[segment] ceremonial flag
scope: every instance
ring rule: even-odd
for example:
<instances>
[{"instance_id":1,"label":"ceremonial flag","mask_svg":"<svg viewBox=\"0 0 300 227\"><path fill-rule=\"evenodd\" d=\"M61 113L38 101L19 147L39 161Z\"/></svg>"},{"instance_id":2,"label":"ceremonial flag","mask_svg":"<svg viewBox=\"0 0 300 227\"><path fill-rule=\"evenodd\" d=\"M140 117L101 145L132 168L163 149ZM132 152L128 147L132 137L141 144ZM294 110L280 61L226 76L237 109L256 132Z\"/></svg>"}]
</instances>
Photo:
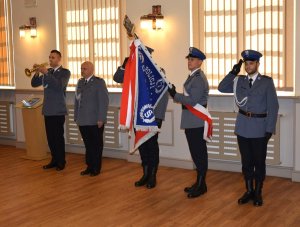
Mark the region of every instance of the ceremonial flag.
<instances>
[{"instance_id":1,"label":"ceremonial flag","mask_svg":"<svg viewBox=\"0 0 300 227\"><path fill-rule=\"evenodd\" d=\"M132 121L134 118L133 125L135 132L135 141L133 150L130 152L132 153L143 143L152 137L159 131L155 119L154 110L160 100L168 88L165 76L162 71L154 62L148 51L138 38L131 43L130 52L130 56L125 68L124 83L121 101L120 122L120 129L132 129Z\"/></svg>"}]
</instances>

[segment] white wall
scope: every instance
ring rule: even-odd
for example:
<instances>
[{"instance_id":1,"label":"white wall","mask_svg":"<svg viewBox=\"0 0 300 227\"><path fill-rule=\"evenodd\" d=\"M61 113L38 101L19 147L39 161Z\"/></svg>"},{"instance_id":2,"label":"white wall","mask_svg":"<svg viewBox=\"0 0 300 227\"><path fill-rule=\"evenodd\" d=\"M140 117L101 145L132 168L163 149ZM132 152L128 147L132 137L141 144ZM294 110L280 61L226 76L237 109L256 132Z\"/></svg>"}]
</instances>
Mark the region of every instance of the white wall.
<instances>
[{"instance_id":1,"label":"white wall","mask_svg":"<svg viewBox=\"0 0 300 227\"><path fill-rule=\"evenodd\" d=\"M299 69L300 61L300 2L295 0L295 18L296 16L295 25L295 49L294 47L295 55L295 63L294 65L296 78L295 76L295 94L298 96L300 96L300 67Z\"/></svg>"},{"instance_id":2,"label":"white wall","mask_svg":"<svg viewBox=\"0 0 300 227\"><path fill-rule=\"evenodd\" d=\"M12 0L12 12L13 32L14 36L13 39L14 49L15 69L16 89L31 89L30 80L25 76L24 71L25 68L31 68L34 63L39 63L48 62L49 51L56 48L55 13L55 0L38 0L38 7L25 8L23 0ZM24 40L19 37L19 26L26 24L29 24L29 17L36 17L37 21L37 38L26 37Z\"/></svg>"},{"instance_id":3,"label":"white wall","mask_svg":"<svg viewBox=\"0 0 300 227\"><path fill-rule=\"evenodd\" d=\"M299 117L296 119L295 126L295 136L297 139L295 141L295 150L294 163L294 167L295 171L300 171L300 139L300 117ZM300 116L300 102L296 104L295 113L297 116Z\"/></svg>"},{"instance_id":4,"label":"white wall","mask_svg":"<svg viewBox=\"0 0 300 227\"><path fill-rule=\"evenodd\" d=\"M295 36L296 43L295 44L295 76L296 74L295 81L296 87L295 92L297 96L300 96L300 67L299 69L300 61L300 3L299 1L295 1L296 6L295 7L296 22L295 29L296 29ZM294 149L295 153L294 158L295 171L300 172L300 102L298 102L295 108L295 122L294 129L295 135L294 133L295 143ZM300 175L299 178L300 180Z\"/></svg>"},{"instance_id":5,"label":"white wall","mask_svg":"<svg viewBox=\"0 0 300 227\"><path fill-rule=\"evenodd\" d=\"M187 55L190 44L189 11L189 0L180 0L149 0L145 1L137 0L127 0L127 7L126 12L129 17L136 25L136 32L145 45L149 46L155 50L152 55L155 61L159 66L165 68L167 77L177 87L179 91L182 90L182 85L188 74L187 63L185 57ZM152 12L152 5L161 5L162 9L162 13L165 17L165 29L162 31L145 31L140 29L140 18L141 16Z\"/></svg>"}]
</instances>

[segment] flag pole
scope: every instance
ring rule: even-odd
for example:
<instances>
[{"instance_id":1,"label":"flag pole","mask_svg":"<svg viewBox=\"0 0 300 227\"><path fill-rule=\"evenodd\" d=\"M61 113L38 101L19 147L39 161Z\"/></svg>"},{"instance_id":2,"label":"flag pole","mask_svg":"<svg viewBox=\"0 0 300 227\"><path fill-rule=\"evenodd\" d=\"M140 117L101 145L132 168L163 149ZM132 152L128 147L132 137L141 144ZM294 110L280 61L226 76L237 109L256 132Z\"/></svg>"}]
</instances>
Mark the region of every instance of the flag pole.
<instances>
[{"instance_id":1,"label":"flag pole","mask_svg":"<svg viewBox=\"0 0 300 227\"><path fill-rule=\"evenodd\" d=\"M127 35L135 40L139 39L138 35L135 32L135 26L131 21L127 15L125 15L124 18L123 22L123 26L124 26L127 32ZM170 89L171 87L172 89L172 85L168 80L165 74L161 69L162 68L158 68L158 70L162 76L162 77ZM148 51L142 43L141 44L142 48L146 51L144 52L148 52ZM155 65L157 66L156 63Z\"/></svg>"}]
</instances>

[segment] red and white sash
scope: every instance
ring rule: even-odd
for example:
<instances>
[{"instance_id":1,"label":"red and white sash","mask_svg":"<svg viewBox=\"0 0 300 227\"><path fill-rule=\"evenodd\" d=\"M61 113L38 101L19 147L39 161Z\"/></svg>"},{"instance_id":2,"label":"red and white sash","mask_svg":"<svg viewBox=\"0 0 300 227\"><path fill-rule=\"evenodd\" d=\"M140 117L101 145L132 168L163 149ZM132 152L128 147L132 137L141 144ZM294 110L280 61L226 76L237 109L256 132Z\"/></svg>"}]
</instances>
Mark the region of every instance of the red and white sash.
<instances>
[{"instance_id":1,"label":"red and white sash","mask_svg":"<svg viewBox=\"0 0 300 227\"><path fill-rule=\"evenodd\" d=\"M188 110L197 117L203 120L204 122L204 128L203 139L207 141L207 142L211 142L212 140L213 125L212 118L207 108L199 104L194 105L196 106L186 105L185 105ZM189 96L189 95L184 88L184 94L185 96Z\"/></svg>"}]
</instances>

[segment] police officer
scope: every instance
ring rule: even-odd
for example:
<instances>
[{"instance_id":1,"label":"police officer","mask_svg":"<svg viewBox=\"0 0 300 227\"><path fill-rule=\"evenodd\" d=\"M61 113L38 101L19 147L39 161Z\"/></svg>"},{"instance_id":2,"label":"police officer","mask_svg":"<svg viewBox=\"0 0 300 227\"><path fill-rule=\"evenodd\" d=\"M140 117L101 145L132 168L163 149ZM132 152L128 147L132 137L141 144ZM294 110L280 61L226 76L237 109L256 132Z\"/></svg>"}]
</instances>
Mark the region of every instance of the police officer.
<instances>
[{"instance_id":1,"label":"police officer","mask_svg":"<svg viewBox=\"0 0 300 227\"><path fill-rule=\"evenodd\" d=\"M233 66L233 68L219 84L218 89L220 92L231 93L235 91L234 95L236 103L239 108L239 112L236 120L235 131L237 138L242 161L242 170L244 177L247 190L242 197L238 199L238 204L243 204L247 203L252 199L254 206L262 206L263 202L262 195L262 189L266 171L266 165L265 163L267 151L267 144L275 130L279 106L275 88L272 78L261 74L258 71L262 54L254 50L246 50L241 53L243 59L239 63ZM247 75L238 75L239 71L244 60ZM255 190L253 186L253 180L255 180Z\"/></svg>"},{"instance_id":2,"label":"police officer","mask_svg":"<svg viewBox=\"0 0 300 227\"><path fill-rule=\"evenodd\" d=\"M45 125L48 143L51 153L52 158L49 164L43 166L44 169L54 168L58 171L63 170L65 166L65 150L64 129L65 115L67 115L67 110L66 106L65 93L66 89L70 76L70 71L62 67L60 63L61 61L61 53L56 50L51 50L49 57L49 61L51 68L47 69L44 66L40 67L36 70L36 74L32 78L31 83L32 87L44 86L44 98L42 112L44 116Z\"/></svg>"},{"instance_id":3,"label":"police officer","mask_svg":"<svg viewBox=\"0 0 300 227\"><path fill-rule=\"evenodd\" d=\"M159 153L158 136L158 132L155 135L145 142L139 146L139 151L142 163L143 173L142 177L137 181L135 182L135 186L138 187L145 186L149 189L156 187L156 178L159 162ZM162 126L162 122L165 118L165 114L169 99L167 91L165 93L158 103L158 104L154 110L155 119L159 128ZM122 66L118 67L117 71L115 73L113 78L115 82L119 83L123 83L124 77L125 68L128 58L125 58L124 62L123 62ZM150 54L154 51L151 47L146 47Z\"/></svg>"},{"instance_id":4,"label":"police officer","mask_svg":"<svg viewBox=\"0 0 300 227\"><path fill-rule=\"evenodd\" d=\"M91 62L87 61L81 64L81 72L82 78L78 81L75 94L74 119L78 126L85 145L86 151L85 157L87 168L81 172L81 175L86 175L95 176L99 174L101 170L102 155L103 147L103 138L104 124L106 123L109 100L108 95L108 91L104 80L98 77L94 76L94 66Z\"/></svg>"},{"instance_id":5,"label":"police officer","mask_svg":"<svg viewBox=\"0 0 300 227\"><path fill-rule=\"evenodd\" d=\"M204 125L204 121L191 113L185 106L186 105L194 106L199 104L205 107L207 106L209 87L207 79L204 73L200 68L203 62L206 58L205 54L195 47L189 47L189 53L186 57L188 60L188 68L191 72L184 84L184 93L182 94L177 93L174 84L169 91L170 95L173 97L174 101L182 104L181 127L185 132L189 148L193 161L196 165L197 175L196 181L191 187L187 187L183 190L187 193L188 198L192 198L197 197L207 192L206 178L206 174L208 166L208 158L206 141L203 139Z\"/></svg>"}]
</instances>

